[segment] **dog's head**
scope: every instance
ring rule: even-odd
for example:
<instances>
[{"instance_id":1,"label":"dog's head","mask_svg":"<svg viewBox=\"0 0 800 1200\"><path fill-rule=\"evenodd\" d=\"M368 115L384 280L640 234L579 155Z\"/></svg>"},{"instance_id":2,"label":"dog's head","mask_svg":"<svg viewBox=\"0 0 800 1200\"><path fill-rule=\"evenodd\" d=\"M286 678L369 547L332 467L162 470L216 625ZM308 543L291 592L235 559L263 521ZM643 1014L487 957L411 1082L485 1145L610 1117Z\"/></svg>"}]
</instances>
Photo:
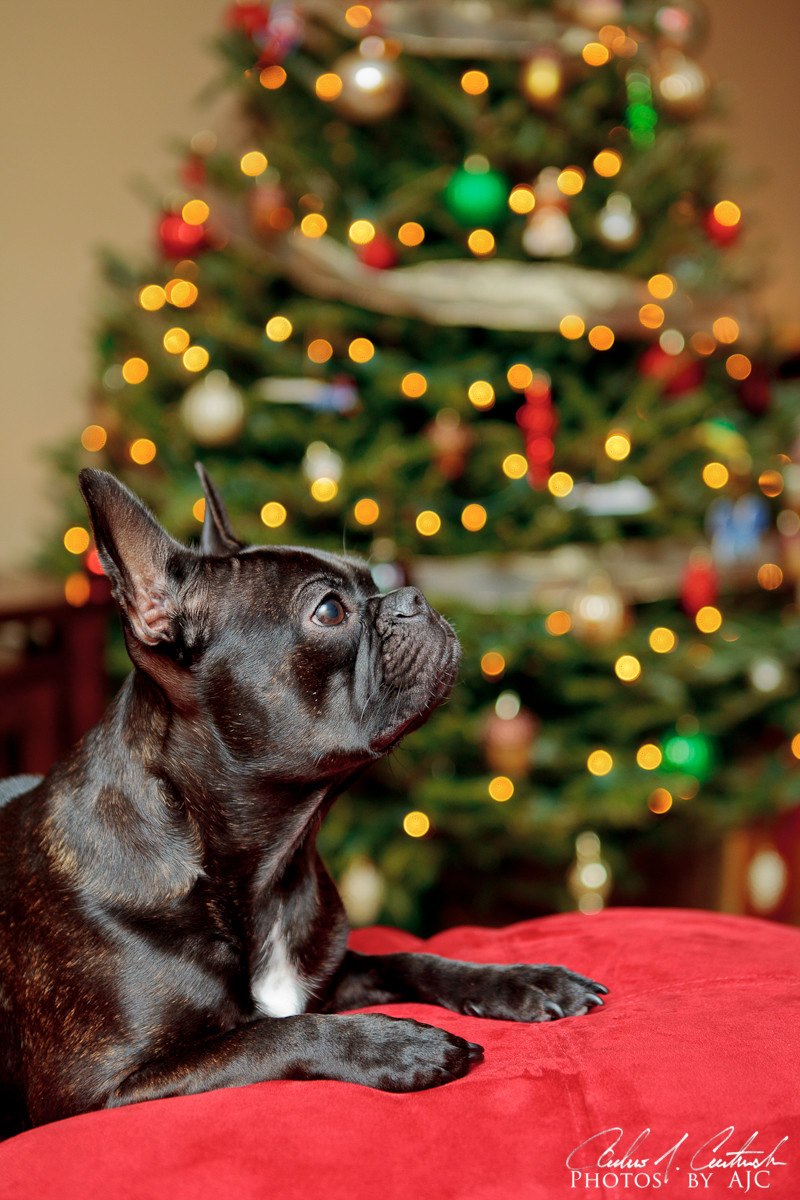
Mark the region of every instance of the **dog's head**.
<instances>
[{"instance_id":1,"label":"dog's head","mask_svg":"<svg viewBox=\"0 0 800 1200\"><path fill-rule=\"evenodd\" d=\"M176 708L199 717L227 756L261 776L310 781L343 773L386 753L411 729L420 726L452 690L459 659L459 644L451 627L412 586L380 596L365 564L356 558L295 547L243 546L232 533L222 501L202 468L198 468L207 500L200 550L186 548L171 538L139 500L113 476L97 470L82 470L79 482L91 516L97 549L120 609L129 653L135 665L153 678Z\"/></svg>"}]
</instances>

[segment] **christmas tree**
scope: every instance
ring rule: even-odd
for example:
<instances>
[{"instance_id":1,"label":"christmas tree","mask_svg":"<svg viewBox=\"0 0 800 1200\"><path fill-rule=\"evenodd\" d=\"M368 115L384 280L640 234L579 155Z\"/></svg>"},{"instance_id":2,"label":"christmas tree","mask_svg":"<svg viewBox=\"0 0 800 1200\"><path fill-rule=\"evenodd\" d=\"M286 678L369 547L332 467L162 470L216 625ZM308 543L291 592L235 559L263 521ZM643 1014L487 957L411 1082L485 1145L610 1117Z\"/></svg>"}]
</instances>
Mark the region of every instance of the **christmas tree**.
<instances>
[{"instance_id":1,"label":"christmas tree","mask_svg":"<svg viewBox=\"0 0 800 1200\"><path fill-rule=\"evenodd\" d=\"M511 916L577 901L586 912L602 906L614 875L619 898L653 897L673 857L712 846L723 829L800 802L800 709L794 687L800 644L791 588L800 574L800 482L794 433L796 392L775 380L767 340L747 300L753 268L742 211L724 179L725 154L697 125L715 100L696 57L704 16L694 1L566 0L492 3L300 0L232 5L221 17L222 86L236 96L240 118L224 136L201 130L183 147L179 180L154 218L155 251L133 265L107 253L93 420L59 457L67 482L81 462L107 466L147 500L176 536L196 539L204 508L193 464L200 457L225 495L239 536L255 542L301 543L368 554L378 587L390 589L412 578L455 624L465 649L460 683L448 705L331 814L324 849L357 917L431 925L454 916ZM77 500L55 559L67 573L67 599L83 604L98 566Z\"/></svg>"}]
</instances>

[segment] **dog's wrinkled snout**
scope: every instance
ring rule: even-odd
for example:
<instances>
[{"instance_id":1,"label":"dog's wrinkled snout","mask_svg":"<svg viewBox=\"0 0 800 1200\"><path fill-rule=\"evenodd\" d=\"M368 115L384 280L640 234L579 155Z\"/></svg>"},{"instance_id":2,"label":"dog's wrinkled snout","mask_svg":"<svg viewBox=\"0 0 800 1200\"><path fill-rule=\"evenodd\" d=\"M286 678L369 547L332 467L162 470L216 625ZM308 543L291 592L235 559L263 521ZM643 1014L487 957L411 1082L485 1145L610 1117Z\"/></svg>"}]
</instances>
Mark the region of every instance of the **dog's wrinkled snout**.
<instances>
[{"instance_id":1,"label":"dog's wrinkled snout","mask_svg":"<svg viewBox=\"0 0 800 1200\"><path fill-rule=\"evenodd\" d=\"M430 607L424 597L416 588L406 586L391 593L385 598L385 602L391 614L396 617L409 618L426 617L430 615Z\"/></svg>"}]
</instances>

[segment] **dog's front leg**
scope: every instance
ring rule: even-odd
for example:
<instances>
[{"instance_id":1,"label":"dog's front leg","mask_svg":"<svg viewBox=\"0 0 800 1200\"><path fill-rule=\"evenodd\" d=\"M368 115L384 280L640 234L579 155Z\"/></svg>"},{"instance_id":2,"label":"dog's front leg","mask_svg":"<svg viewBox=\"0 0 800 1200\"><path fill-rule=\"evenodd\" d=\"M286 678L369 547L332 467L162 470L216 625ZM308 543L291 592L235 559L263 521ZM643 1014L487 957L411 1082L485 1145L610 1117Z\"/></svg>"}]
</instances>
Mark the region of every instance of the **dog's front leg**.
<instances>
[{"instance_id":1,"label":"dog's front leg","mask_svg":"<svg viewBox=\"0 0 800 1200\"><path fill-rule=\"evenodd\" d=\"M344 1017L307 1015L284 1018L264 1018L214 1037L178 1053L146 1063L126 1077L107 1098L105 1107L116 1107L140 1101L197 1093L223 1087L240 1086L268 1080L289 1079L297 1080L328 1079L358 1083L381 1090L399 1092L414 1091L438 1086L466 1074L471 1063L483 1057L480 1047L443 1030L411 1020L378 1015Z\"/></svg>"},{"instance_id":2,"label":"dog's front leg","mask_svg":"<svg viewBox=\"0 0 800 1200\"><path fill-rule=\"evenodd\" d=\"M608 992L603 985L563 967L540 964L490 965L467 963L422 953L401 953L373 956L348 951L336 976L323 1006L325 1012L335 1012L376 1004L411 1001L434 1004L470 1015L520 1021L545 1021L567 1016L583 1014L603 1004L599 994Z\"/></svg>"}]
</instances>

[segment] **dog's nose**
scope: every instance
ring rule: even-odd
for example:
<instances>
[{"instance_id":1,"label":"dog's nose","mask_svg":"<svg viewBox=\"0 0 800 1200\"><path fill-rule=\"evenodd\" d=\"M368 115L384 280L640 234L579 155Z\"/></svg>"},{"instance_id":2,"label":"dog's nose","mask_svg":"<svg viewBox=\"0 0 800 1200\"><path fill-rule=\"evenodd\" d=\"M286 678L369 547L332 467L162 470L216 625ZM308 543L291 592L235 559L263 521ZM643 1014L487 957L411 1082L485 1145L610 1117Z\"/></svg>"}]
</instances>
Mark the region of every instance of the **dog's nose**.
<instances>
[{"instance_id":1,"label":"dog's nose","mask_svg":"<svg viewBox=\"0 0 800 1200\"><path fill-rule=\"evenodd\" d=\"M429 607L423 595L415 587L404 587L388 595L385 601L393 616L408 618L418 617L427 615Z\"/></svg>"}]
</instances>

